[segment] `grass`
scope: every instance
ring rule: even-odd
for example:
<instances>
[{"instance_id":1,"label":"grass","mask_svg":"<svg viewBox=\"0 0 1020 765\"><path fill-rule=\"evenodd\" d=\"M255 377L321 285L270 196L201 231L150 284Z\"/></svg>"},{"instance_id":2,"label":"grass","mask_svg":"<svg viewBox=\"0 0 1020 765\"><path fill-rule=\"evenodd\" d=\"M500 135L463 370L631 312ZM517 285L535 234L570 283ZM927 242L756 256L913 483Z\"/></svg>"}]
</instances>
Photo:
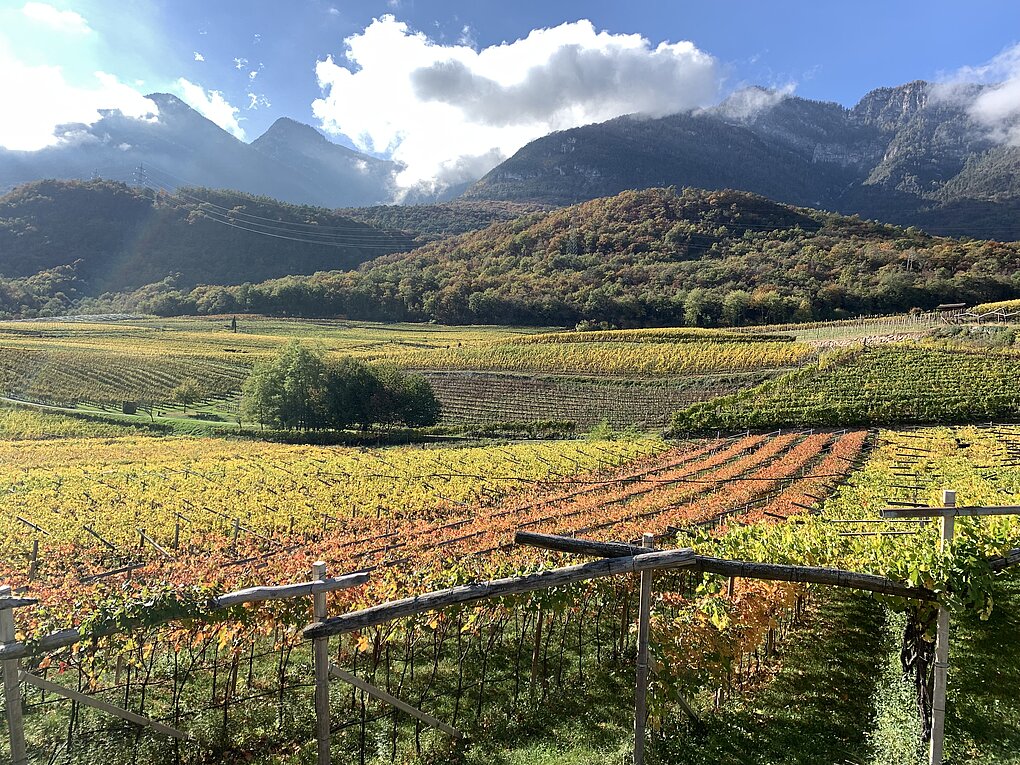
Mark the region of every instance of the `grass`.
<instances>
[{"instance_id":1,"label":"grass","mask_svg":"<svg viewBox=\"0 0 1020 765\"><path fill-rule=\"evenodd\" d=\"M973 613L954 615L950 635L949 696L947 706L947 763L954 765L1020 765L1020 654L1015 650L1020 643L1020 576L1013 574L1002 581L1001 594L989 620L983 622Z\"/></svg>"},{"instance_id":2,"label":"grass","mask_svg":"<svg viewBox=\"0 0 1020 765\"><path fill-rule=\"evenodd\" d=\"M886 612L876 600L853 593L833 590L822 593L810 618L783 646L780 669L771 683L706 715L701 733L684 724L668 729L655 746L656 762L678 765L815 765L822 763L858 763L869 765L916 765L918 721L911 684L901 681L898 651L902 619ZM1000 599L989 621L981 621L975 613L953 614L946 744L946 765L1020 765L1020 707L1017 703L1017 690L1020 686L1020 656L1013 648L1020 643L1020 575L1003 579Z\"/></svg>"},{"instance_id":3,"label":"grass","mask_svg":"<svg viewBox=\"0 0 1020 765\"><path fill-rule=\"evenodd\" d=\"M819 765L823 763L857 763L866 761L872 713L871 699L878 674L877 668L882 654L883 610L877 602L843 590L822 591L803 626L789 635L781 649L779 671L770 683L742 698L738 697L703 718L704 729L698 732L685 723L668 730L655 746L655 762L677 765Z\"/></svg>"}]
</instances>

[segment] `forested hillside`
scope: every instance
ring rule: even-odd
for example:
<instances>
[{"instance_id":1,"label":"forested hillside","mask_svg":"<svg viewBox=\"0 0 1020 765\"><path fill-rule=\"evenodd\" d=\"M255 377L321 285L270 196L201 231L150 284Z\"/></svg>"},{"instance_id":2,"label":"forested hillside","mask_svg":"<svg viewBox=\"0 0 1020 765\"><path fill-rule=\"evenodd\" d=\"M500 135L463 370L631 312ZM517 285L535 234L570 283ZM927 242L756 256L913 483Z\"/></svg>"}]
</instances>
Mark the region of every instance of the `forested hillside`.
<instances>
[{"instance_id":1,"label":"forested hillside","mask_svg":"<svg viewBox=\"0 0 1020 765\"><path fill-rule=\"evenodd\" d=\"M671 324L718 326L833 318L862 313L891 312L955 301L974 303L1020 295L1020 245L933 237L918 231L783 205L743 192L662 189L629 192L546 213L536 213L401 254L380 257L351 272L285 278L254 285L200 288L190 293L165 289L151 289L93 304L95 310L128 310L168 314L202 312L205 304L221 310L307 316L339 315L362 319L569 325L584 321L624 326Z\"/></svg>"},{"instance_id":2,"label":"forested hillside","mask_svg":"<svg viewBox=\"0 0 1020 765\"><path fill-rule=\"evenodd\" d=\"M512 220L529 213L545 211L552 208L544 204L480 200L458 200L444 203L413 205L382 205L367 207L344 208L336 212L358 221L384 229L403 232L415 237L417 243L421 244L483 228L493 223Z\"/></svg>"},{"instance_id":3,"label":"forested hillside","mask_svg":"<svg viewBox=\"0 0 1020 765\"><path fill-rule=\"evenodd\" d=\"M289 205L268 198L202 189L181 189L171 194L105 181L43 181L22 186L0 198L0 277L8 278L3 291L9 295L37 284L59 278L64 287L84 296L135 288L173 276L178 286L189 289L198 284L235 284L329 269L348 269L381 254L410 249L411 237L384 231L322 208Z\"/></svg>"}]
</instances>

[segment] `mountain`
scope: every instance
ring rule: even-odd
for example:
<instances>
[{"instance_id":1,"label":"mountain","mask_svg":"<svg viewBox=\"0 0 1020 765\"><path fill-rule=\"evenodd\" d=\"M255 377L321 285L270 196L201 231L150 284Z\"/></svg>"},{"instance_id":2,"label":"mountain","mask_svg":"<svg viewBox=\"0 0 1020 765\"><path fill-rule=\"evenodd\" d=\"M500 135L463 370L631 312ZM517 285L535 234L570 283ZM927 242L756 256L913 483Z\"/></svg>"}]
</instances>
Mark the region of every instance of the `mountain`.
<instances>
[{"instance_id":1,"label":"mountain","mask_svg":"<svg viewBox=\"0 0 1020 765\"><path fill-rule=\"evenodd\" d=\"M63 268L62 274L74 273L76 293L87 295L132 289L172 277L175 285L189 289L199 284L234 284L322 270L350 269L378 255L412 248L412 237L365 224L325 209L295 206L245 194L184 187L174 193L156 192L109 181L41 181L21 186L0 198L0 278L21 279Z\"/></svg>"},{"instance_id":2,"label":"mountain","mask_svg":"<svg viewBox=\"0 0 1020 765\"><path fill-rule=\"evenodd\" d=\"M280 118L261 136L250 145L258 152L294 170L317 191L321 200L329 199L329 207L363 206L391 200L395 194L394 177L399 167L393 162L377 159L331 142L312 127L287 118Z\"/></svg>"},{"instance_id":3,"label":"mountain","mask_svg":"<svg viewBox=\"0 0 1020 765\"><path fill-rule=\"evenodd\" d=\"M921 81L872 91L851 109L754 88L738 92L716 107L654 119L632 116L554 133L528 144L469 188L463 198L570 204L635 188L670 185L751 191L785 202L859 215L905 225L920 225L935 233L1020 240L1020 148L995 144L986 128L973 121L966 108L983 86L958 89L950 96Z\"/></svg>"},{"instance_id":4,"label":"mountain","mask_svg":"<svg viewBox=\"0 0 1020 765\"><path fill-rule=\"evenodd\" d=\"M297 276L218 291L218 310L382 320L434 320L446 323L478 323L572 325L582 321L624 326L689 325L718 326L841 318L860 314L896 312L948 302L980 302L1020 295L1020 244L934 237L921 231L785 205L746 192L657 189L626 192L551 211L533 213L402 253L377 257L353 271ZM150 290L95 305L98 310L202 312L206 291L177 295L168 303Z\"/></svg>"},{"instance_id":5,"label":"mountain","mask_svg":"<svg viewBox=\"0 0 1020 765\"><path fill-rule=\"evenodd\" d=\"M393 196L393 177L399 168L395 164L365 155L332 143L308 125L281 119L251 145L242 142L171 94L149 94L159 112L145 119L126 118L118 111L107 111L96 124L64 126L59 144L35 152L0 150L0 188L8 189L22 183L48 178L73 179L100 177L170 190L185 185L233 189L301 204L331 207L369 205L389 201Z\"/></svg>"}]
</instances>

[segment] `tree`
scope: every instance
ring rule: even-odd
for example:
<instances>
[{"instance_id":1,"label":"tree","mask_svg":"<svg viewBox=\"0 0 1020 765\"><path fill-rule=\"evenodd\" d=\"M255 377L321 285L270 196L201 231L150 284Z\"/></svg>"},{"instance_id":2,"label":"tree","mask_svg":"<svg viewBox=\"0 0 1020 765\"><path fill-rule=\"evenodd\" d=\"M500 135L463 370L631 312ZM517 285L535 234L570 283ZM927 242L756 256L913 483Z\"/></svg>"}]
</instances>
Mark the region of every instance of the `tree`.
<instances>
[{"instance_id":1,"label":"tree","mask_svg":"<svg viewBox=\"0 0 1020 765\"><path fill-rule=\"evenodd\" d=\"M734 326L741 326L747 321L749 309L751 304L751 295L746 290L737 290L729 291L723 299L722 308L722 316L727 325Z\"/></svg>"},{"instance_id":2,"label":"tree","mask_svg":"<svg viewBox=\"0 0 1020 765\"><path fill-rule=\"evenodd\" d=\"M413 427L423 427L438 423L441 413L441 407L430 382L421 374L404 374L403 379L403 387L401 413L401 418L406 426Z\"/></svg>"},{"instance_id":3,"label":"tree","mask_svg":"<svg viewBox=\"0 0 1020 765\"><path fill-rule=\"evenodd\" d=\"M362 361L348 356L331 363L326 369L325 388L323 403L323 413L326 426L331 428L342 429L357 425L363 430L367 430L374 420L371 403L380 388L380 382L370 367Z\"/></svg>"},{"instance_id":4,"label":"tree","mask_svg":"<svg viewBox=\"0 0 1020 765\"><path fill-rule=\"evenodd\" d=\"M319 428L344 429L357 425L365 431L374 423L403 423L413 428L434 424L439 420L440 406L427 379L421 375L407 373L392 365L370 366L354 357L344 357L326 364L321 355L302 347L295 340L275 358L257 365L243 385L242 413L265 426L311 429Z\"/></svg>"},{"instance_id":5,"label":"tree","mask_svg":"<svg viewBox=\"0 0 1020 765\"><path fill-rule=\"evenodd\" d=\"M182 405L182 413L186 414L187 407L201 398L203 391L199 383L193 378L184 378L170 393L171 400Z\"/></svg>"},{"instance_id":6,"label":"tree","mask_svg":"<svg viewBox=\"0 0 1020 765\"><path fill-rule=\"evenodd\" d=\"M321 354L304 347L296 339L286 346L276 358L256 366L242 388L242 409L246 415L253 417L261 423L288 429L300 428L305 430L322 426L321 408L326 379L326 370Z\"/></svg>"},{"instance_id":7,"label":"tree","mask_svg":"<svg viewBox=\"0 0 1020 765\"><path fill-rule=\"evenodd\" d=\"M420 374L408 373L393 365L384 364L375 366L375 374L379 382L379 386L372 399L371 404L374 417L376 421L387 424L402 423L411 427L421 427L438 423L441 412L440 405L428 380Z\"/></svg>"}]
</instances>

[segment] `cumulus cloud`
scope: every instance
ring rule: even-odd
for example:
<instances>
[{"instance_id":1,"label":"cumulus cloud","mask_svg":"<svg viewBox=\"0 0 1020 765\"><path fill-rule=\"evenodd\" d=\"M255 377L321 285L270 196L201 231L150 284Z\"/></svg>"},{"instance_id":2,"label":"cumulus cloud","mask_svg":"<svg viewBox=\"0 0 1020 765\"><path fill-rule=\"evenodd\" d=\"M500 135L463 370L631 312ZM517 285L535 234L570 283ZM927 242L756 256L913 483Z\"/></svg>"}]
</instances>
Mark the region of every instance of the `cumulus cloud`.
<instances>
[{"instance_id":1,"label":"cumulus cloud","mask_svg":"<svg viewBox=\"0 0 1020 765\"><path fill-rule=\"evenodd\" d=\"M77 34L87 34L92 31L86 19L79 13L69 10L60 10L49 4L41 2L27 2L21 9L22 14L28 19L45 25L55 30Z\"/></svg>"},{"instance_id":2,"label":"cumulus cloud","mask_svg":"<svg viewBox=\"0 0 1020 765\"><path fill-rule=\"evenodd\" d=\"M389 15L373 21L364 31L345 39L347 65L340 65L330 57L317 63L316 74L324 95L311 105L324 130L348 136L360 149L386 153L406 167L397 181L406 188L437 179L443 183L457 183L477 177L526 143L549 132L635 113L660 116L709 104L717 97L720 78L716 61L687 41L654 45L640 35L598 33L588 20L532 31L526 38L477 50L465 42L442 46Z\"/></svg>"},{"instance_id":3,"label":"cumulus cloud","mask_svg":"<svg viewBox=\"0 0 1020 765\"><path fill-rule=\"evenodd\" d=\"M0 147L15 150L34 151L82 136L82 128L98 121L106 110L120 110L126 117L155 119L158 112L157 105L111 74L99 71L93 73L93 84L84 87L72 86L66 81L60 66L30 66L9 55L0 46L0 101L3 105L0 115ZM78 126L77 130L67 129L68 124Z\"/></svg>"},{"instance_id":4,"label":"cumulus cloud","mask_svg":"<svg viewBox=\"0 0 1020 765\"><path fill-rule=\"evenodd\" d=\"M195 53L194 51L194 60L197 62L203 62L205 61L205 57L201 53L196 51Z\"/></svg>"},{"instance_id":5,"label":"cumulus cloud","mask_svg":"<svg viewBox=\"0 0 1020 765\"><path fill-rule=\"evenodd\" d=\"M175 88L186 103L208 119L241 140L245 140L245 133L239 122L239 108L232 106L220 91L212 90L207 90L199 84L194 83L184 78L179 78L175 83Z\"/></svg>"},{"instance_id":6,"label":"cumulus cloud","mask_svg":"<svg viewBox=\"0 0 1020 765\"><path fill-rule=\"evenodd\" d=\"M933 86L931 93L933 98L956 103L965 107L971 118L986 130L991 139L1014 146L1020 146L1020 43L1005 50L984 65L963 67Z\"/></svg>"}]
</instances>

